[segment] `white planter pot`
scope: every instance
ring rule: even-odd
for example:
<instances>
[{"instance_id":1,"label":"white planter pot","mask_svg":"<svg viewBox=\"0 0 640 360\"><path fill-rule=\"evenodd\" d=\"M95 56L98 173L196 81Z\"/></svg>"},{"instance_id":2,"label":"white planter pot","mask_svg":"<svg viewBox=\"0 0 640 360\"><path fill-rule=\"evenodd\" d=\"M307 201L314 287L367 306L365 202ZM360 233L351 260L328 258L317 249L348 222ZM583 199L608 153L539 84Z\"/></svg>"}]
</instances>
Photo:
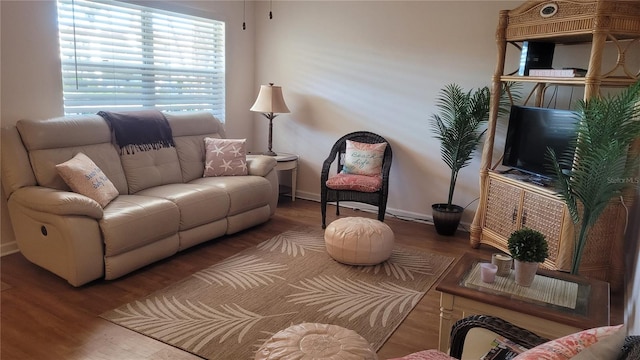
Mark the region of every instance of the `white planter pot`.
<instances>
[{"instance_id":1,"label":"white planter pot","mask_svg":"<svg viewBox=\"0 0 640 360\"><path fill-rule=\"evenodd\" d=\"M517 260L514 261L515 273L515 281L517 285L528 287L531 285L535 277L537 269L538 269L539 263L535 262L524 262Z\"/></svg>"}]
</instances>

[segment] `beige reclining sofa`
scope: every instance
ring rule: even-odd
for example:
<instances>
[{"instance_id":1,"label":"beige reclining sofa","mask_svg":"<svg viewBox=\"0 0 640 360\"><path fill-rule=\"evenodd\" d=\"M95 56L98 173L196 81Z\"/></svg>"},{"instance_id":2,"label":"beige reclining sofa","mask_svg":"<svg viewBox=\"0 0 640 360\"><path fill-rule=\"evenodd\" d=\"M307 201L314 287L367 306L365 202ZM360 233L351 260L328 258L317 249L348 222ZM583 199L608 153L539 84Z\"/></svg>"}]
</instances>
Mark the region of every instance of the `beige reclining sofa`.
<instances>
[{"instance_id":1,"label":"beige reclining sofa","mask_svg":"<svg viewBox=\"0 0 640 360\"><path fill-rule=\"evenodd\" d=\"M204 137L225 138L224 126L209 112L164 114L170 126L175 146L123 155L113 142L109 124L99 115L89 115L56 118L36 121L22 120L12 127L2 129L2 182L18 247L27 259L67 280L72 286L79 286L100 278L113 279L200 243L268 221L275 211L278 198L278 183L274 158L265 156L250 157L247 161L248 176L203 177L205 158ZM71 159L79 152L84 153L100 168L117 189L119 195L104 207L89 197L73 192L57 172L56 165Z\"/></svg>"}]
</instances>

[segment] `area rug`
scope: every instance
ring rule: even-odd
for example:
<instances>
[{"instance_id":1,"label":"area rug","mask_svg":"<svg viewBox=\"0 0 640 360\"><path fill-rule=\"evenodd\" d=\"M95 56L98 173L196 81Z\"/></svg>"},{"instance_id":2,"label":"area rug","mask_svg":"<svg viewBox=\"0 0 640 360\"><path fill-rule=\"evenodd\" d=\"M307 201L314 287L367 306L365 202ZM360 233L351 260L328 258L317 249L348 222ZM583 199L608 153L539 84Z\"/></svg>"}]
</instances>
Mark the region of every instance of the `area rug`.
<instances>
[{"instance_id":1,"label":"area rug","mask_svg":"<svg viewBox=\"0 0 640 360\"><path fill-rule=\"evenodd\" d=\"M288 231L235 255L151 295L100 315L105 319L142 334L208 359L252 359L260 346L275 333L294 324L312 322L338 325L355 331L369 341L374 349L378 350L418 302L450 265L454 258L409 249L396 245L389 260L376 266L351 266L338 263L326 253L322 230L304 229Z\"/></svg>"}]
</instances>

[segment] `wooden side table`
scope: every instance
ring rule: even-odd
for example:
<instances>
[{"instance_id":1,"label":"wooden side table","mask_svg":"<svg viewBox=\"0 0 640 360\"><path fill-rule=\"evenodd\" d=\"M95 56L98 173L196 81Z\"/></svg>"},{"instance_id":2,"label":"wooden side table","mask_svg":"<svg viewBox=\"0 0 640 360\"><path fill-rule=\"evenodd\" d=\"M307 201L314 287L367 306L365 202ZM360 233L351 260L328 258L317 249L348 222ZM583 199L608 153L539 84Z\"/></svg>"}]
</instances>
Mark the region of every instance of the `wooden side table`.
<instances>
[{"instance_id":1,"label":"wooden side table","mask_svg":"<svg viewBox=\"0 0 640 360\"><path fill-rule=\"evenodd\" d=\"M561 337L585 329L609 325L609 283L602 281L588 279L560 272L540 269L536 276L545 278L544 280L556 279L561 280L560 284L577 288L574 307L560 306L541 300L535 300L514 294L492 289L486 286L474 284L470 279L472 271L478 262L490 262L490 259L472 254L466 252L437 286L436 290L441 292L440 311L439 350L445 352L449 349L451 326L458 320L471 315L480 314L496 316L549 339ZM503 281L513 281L513 269L511 276Z\"/></svg>"},{"instance_id":2,"label":"wooden side table","mask_svg":"<svg viewBox=\"0 0 640 360\"><path fill-rule=\"evenodd\" d=\"M292 201L295 201L296 190L297 184L297 172L298 162L299 156L295 154L285 153L278 153L275 157L277 164L276 169L279 171L291 170L291 195Z\"/></svg>"}]
</instances>

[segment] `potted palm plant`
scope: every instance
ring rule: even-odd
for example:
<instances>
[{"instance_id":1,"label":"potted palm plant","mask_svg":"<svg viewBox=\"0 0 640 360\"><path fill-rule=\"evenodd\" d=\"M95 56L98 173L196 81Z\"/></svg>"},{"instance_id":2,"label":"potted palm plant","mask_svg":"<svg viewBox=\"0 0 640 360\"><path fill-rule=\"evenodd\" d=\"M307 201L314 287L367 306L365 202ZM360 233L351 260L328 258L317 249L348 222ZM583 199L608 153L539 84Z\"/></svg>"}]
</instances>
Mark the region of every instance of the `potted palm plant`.
<instances>
[{"instance_id":1,"label":"potted palm plant","mask_svg":"<svg viewBox=\"0 0 640 360\"><path fill-rule=\"evenodd\" d=\"M548 256L548 245L544 235L538 231L528 228L522 228L513 232L508 239L508 248L514 261L515 275L515 280L518 285L525 286L530 286L534 279L540 262L543 262Z\"/></svg>"},{"instance_id":2,"label":"potted palm plant","mask_svg":"<svg viewBox=\"0 0 640 360\"><path fill-rule=\"evenodd\" d=\"M438 114L432 114L431 123L435 136L440 142L440 150L442 159L451 170L448 198L447 203L437 203L432 205L434 224L438 233L442 235L453 235L458 227L464 208L458 205L453 204L453 197L459 170L469 165L473 151L477 148L482 136L486 130L481 129L482 125L488 121L490 94L488 86L465 92L458 84L449 84L442 89L437 101Z\"/></svg>"},{"instance_id":3,"label":"potted palm plant","mask_svg":"<svg viewBox=\"0 0 640 360\"><path fill-rule=\"evenodd\" d=\"M587 242L589 231L596 222L611 200L621 195L624 189L630 186L638 186L637 170L640 162L638 151L630 151L633 142L640 138L640 81L636 83L616 95L608 97L594 97L578 103L578 112L581 117L578 126L578 134L576 142L575 153L565 154L555 154L552 149L548 150L557 180L557 187L571 215L573 221L579 228L574 248L571 273L577 275L583 252ZM563 172L560 165L568 163L573 164L571 172Z\"/></svg>"}]
</instances>

